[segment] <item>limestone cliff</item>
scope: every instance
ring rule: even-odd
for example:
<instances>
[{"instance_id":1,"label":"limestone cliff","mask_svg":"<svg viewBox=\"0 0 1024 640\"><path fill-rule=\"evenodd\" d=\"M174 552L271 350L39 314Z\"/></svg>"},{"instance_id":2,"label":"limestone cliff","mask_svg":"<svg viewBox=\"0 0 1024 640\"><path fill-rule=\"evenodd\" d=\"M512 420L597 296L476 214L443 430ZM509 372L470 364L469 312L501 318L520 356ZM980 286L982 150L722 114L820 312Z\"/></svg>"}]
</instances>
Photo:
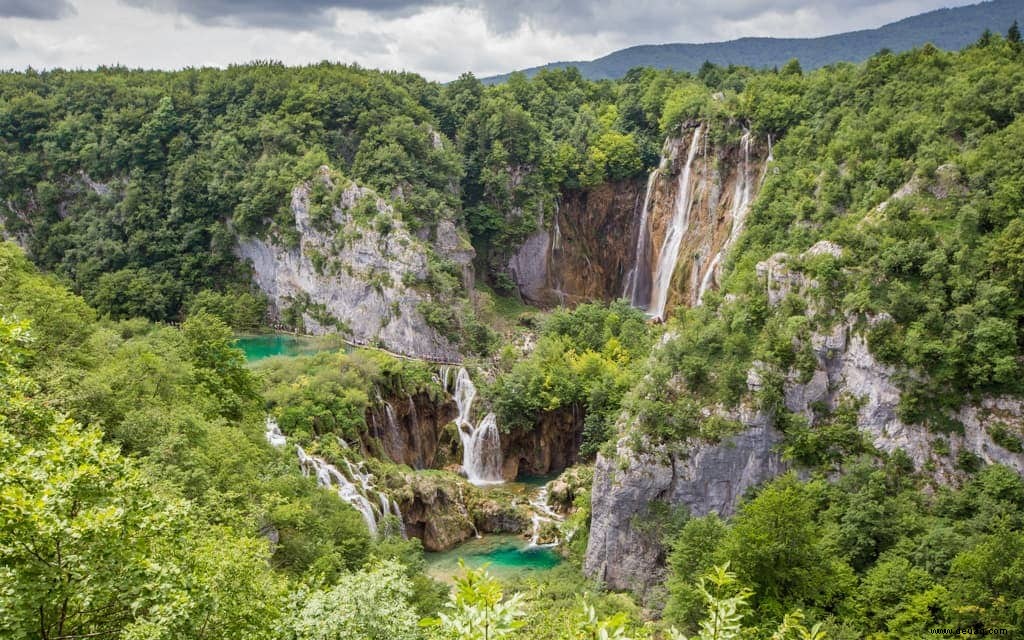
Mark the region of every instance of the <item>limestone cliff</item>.
<instances>
[{"instance_id":1,"label":"limestone cliff","mask_svg":"<svg viewBox=\"0 0 1024 640\"><path fill-rule=\"evenodd\" d=\"M657 501L673 507L686 507L693 516L711 513L730 516L743 492L780 474L788 467L778 455L782 437L772 415L742 409L725 417L742 422L746 430L722 443L689 441L674 449L648 446L630 433L630 417L625 415L615 457L598 456L592 489L592 521L584 568L588 575L618 589L630 589L643 596L662 579L665 553L661 542L642 526L651 504ZM805 416L812 427L848 399L857 407L857 428L877 451L891 453L900 450L909 456L917 470L930 474L937 483L957 483L965 473L957 467L964 454L988 463L1002 463L1024 474L1024 453L1019 453L1020 436L1024 434L1024 400L1006 397L984 397L963 406L948 417L961 428L950 433L933 433L922 425L903 423L897 410L902 392L895 382L897 371L871 355L861 324L852 317L833 319L831 329L810 333L809 346L814 358L813 370L772 372L782 376L785 410ZM807 257L825 254L840 257L843 248L823 240L798 257L776 254L756 267L771 307L793 293L808 301L807 314L828 327L827 317L816 318L820 311L813 292L819 284L799 271L799 264ZM762 389L769 365L755 361L748 372L747 385L751 394ZM993 436L998 431L1017 439L1018 446L1007 449L1007 439ZM704 411L723 413L722 407L708 406ZM886 318L869 318L868 325Z\"/></svg>"},{"instance_id":2,"label":"limestone cliff","mask_svg":"<svg viewBox=\"0 0 1024 640\"><path fill-rule=\"evenodd\" d=\"M639 210L642 203L643 185L636 179L602 184L589 189L567 191L561 194L560 203L548 228L542 227L529 236L509 262L508 269L524 301L541 306L570 305L591 300L614 300L622 295L625 275L633 265Z\"/></svg>"},{"instance_id":3,"label":"limestone cliff","mask_svg":"<svg viewBox=\"0 0 1024 640\"><path fill-rule=\"evenodd\" d=\"M292 191L291 208L297 242L294 246L278 237L240 238L237 254L251 263L255 282L270 300L272 313L278 318L300 319L305 331L316 334L338 331L357 343L377 343L393 351L409 355L446 360L459 359L458 348L425 321L419 306L434 297L422 284L428 280L427 244L410 232L388 204L369 190L354 184L336 187L326 166L316 179L329 191L340 191L326 216L314 216L311 204L314 182L301 184ZM464 267L472 260L472 251L459 237L453 224L437 225L437 245L448 252L447 257ZM371 208L364 204L370 198Z\"/></svg>"},{"instance_id":4,"label":"limestone cliff","mask_svg":"<svg viewBox=\"0 0 1024 640\"><path fill-rule=\"evenodd\" d=\"M502 474L506 480L514 480L518 475L544 476L560 472L577 462L583 426L583 412L576 408L541 413L538 417L532 429L515 431L507 434L502 434L502 448L504 459Z\"/></svg>"},{"instance_id":5,"label":"limestone cliff","mask_svg":"<svg viewBox=\"0 0 1024 640\"><path fill-rule=\"evenodd\" d=\"M599 455L595 467L591 498L591 525L584 566L586 574L613 589L629 589L642 596L663 580L665 552L662 542L643 525L653 501L660 501L674 507L685 506L692 515L701 516L714 512L726 517L733 512L739 499L746 490L778 475L785 468L776 449L782 437L765 415L753 412L744 412L739 418L749 429L721 443L688 442L676 451L656 445L641 453L633 449L628 437L618 442L614 458Z\"/></svg>"},{"instance_id":6,"label":"limestone cliff","mask_svg":"<svg viewBox=\"0 0 1024 640\"><path fill-rule=\"evenodd\" d=\"M418 470L441 468L457 460L458 437L452 432L446 434L446 430L457 414L457 408L452 400L440 400L424 392L399 398L381 399L367 410L367 424L371 427L365 435L364 447L371 452L377 444L384 456L399 464L404 464Z\"/></svg>"}]
</instances>

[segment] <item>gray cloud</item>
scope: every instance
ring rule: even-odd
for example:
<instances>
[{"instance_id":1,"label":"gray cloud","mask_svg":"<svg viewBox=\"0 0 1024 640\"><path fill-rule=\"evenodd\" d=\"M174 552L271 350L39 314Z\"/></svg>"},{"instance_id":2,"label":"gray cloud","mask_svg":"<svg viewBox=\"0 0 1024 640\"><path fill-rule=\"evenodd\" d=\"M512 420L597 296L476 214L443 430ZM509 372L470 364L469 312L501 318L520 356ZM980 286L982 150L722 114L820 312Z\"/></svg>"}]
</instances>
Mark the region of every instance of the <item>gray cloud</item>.
<instances>
[{"instance_id":1,"label":"gray cloud","mask_svg":"<svg viewBox=\"0 0 1024 640\"><path fill-rule=\"evenodd\" d=\"M0 0L0 17L11 18L22 18L44 20L56 20L75 15L76 10L69 0Z\"/></svg>"},{"instance_id":2,"label":"gray cloud","mask_svg":"<svg viewBox=\"0 0 1024 640\"><path fill-rule=\"evenodd\" d=\"M285 28L290 29L307 29L322 26L329 9L350 9L363 10L389 18L402 15L411 15L431 6L453 4L444 0L290 0L286 2L279 0L120 0L125 4L136 7L185 14L202 23Z\"/></svg>"},{"instance_id":3,"label":"gray cloud","mask_svg":"<svg viewBox=\"0 0 1024 640\"><path fill-rule=\"evenodd\" d=\"M18 42L14 37L7 33L0 31L0 51L7 52L17 51L20 47Z\"/></svg>"},{"instance_id":4,"label":"gray cloud","mask_svg":"<svg viewBox=\"0 0 1024 640\"><path fill-rule=\"evenodd\" d=\"M708 41L731 35L729 25L741 23L750 25L765 16L775 24L789 24L794 31L809 26L808 21L837 25L830 32L844 31L843 22L853 13L877 12L879 18L900 17L951 3L940 0L774 0L769 3L762 0L547 0L292 0L285 2L278 0L119 0L127 5L186 15L200 23L239 26L269 27L293 30L310 30L333 26L329 13L331 9L361 10L385 20L413 15L433 8L448 7L480 10L491 33L501 36L512 34L525 24L535 29L570 35L609 33L629 38L635 42ZM964 0L955 1L951 4L963 4ZM747 33L743 35L772 35Z\"/></svg>"}]
</instances>

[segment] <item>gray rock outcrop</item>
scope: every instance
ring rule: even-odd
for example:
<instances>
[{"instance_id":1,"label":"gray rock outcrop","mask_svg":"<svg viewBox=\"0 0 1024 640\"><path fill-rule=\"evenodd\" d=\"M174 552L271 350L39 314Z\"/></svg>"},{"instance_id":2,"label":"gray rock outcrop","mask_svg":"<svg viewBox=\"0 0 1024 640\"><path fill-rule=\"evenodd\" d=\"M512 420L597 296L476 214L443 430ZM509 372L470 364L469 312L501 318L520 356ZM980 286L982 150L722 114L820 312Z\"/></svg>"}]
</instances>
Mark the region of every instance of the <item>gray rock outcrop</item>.
<instances>
[{"instance_id":1,"label":"gray rock outcrop","mask_svg":"<svg viewBox=\"0 0 1024 640\"><path fill-rule=\"evenodd\" d=\"M725 517L732 514L744 492L782 473L786 469L776 448L782 436L762 413L746 413L739 417L748 429L720 443L689 441L682 451L670 451L661 446L639 453L633 450L627 437L619 440L615 458L599 455L595 467L591 498L592 519L584 566L584 573L613 589L628 589L642 596L663 580L665 551L660 540L644 528L643 523L653 501L661 501L673 507L685 506L693 516L703 516L713 512Z\"/></svg>"},{"instance_id":2,"label":"gray rock outcrop","mask_svg":"<svg viewBox=\"0 0 1024 640\"><path fill-rule=\"evenodd\" d=\"M446 360L459 360L457 347L425 322L418 306L431 295L409 284L426 281L428 274L426 245L411 233L385 202L368 189L352 184L342 191L327 221L314 221L310 207L311 183L295 187L292 193L291 207L299 246L289 247L271 238L240 238L237 255L251 263L255 282L270 300L272 313L280 318L288 308L299 310L306 331L316 334L338 331L358 343L376 342L390 350L407 355ZM452 237L453 230L445 226L441 235L454 260L468 263L472 258L471 251ZM376 214L370 224L357 220L352 210L363 198L375 198ZM330 189L334 188L328 170L323 168L319 177Z\"/></svg>"}]
</instances>

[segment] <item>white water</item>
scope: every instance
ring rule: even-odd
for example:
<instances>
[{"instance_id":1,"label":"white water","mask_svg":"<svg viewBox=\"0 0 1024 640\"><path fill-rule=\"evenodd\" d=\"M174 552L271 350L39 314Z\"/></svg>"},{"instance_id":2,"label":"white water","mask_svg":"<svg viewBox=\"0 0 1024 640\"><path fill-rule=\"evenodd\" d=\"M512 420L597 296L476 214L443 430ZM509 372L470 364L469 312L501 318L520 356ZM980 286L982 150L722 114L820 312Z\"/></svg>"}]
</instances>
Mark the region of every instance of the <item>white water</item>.
<instances>
[{"instance_id":1,"label":"white water","mask_svg":"<svg viewBox=\"0 0 1024 640\"><path fill-rule=\"evenodd\" d=\"M500 438L495 415L489 412L477 425L473 425L471 412L477 391L465 367L459 367L455 380L454 389L452 393L458 412L456 423L463 448L463 468L469 481L476 485L498 484L503 481L501 473L502 461ZM446 391L450 378L450 370L444 367L440 373Z\"/></svg>"},{"instance_id":2,"label":"white water","mask_svg":"<svg viewBox=\"0 0 1024 640\"><path fill-rule=\"evenodd\" d=\"M363 517L371 534L376 536L378 531L378 517L373 505L359 488L335 467L321 458L307 455L300 445L296 445L296 449L299 463L304 475L314 474L319 485L326 488L335 488L337 494L340 498L354 507Z\"/></svg>"},{"instance_id":3,"label":"white water","mask_svg":"<svg viewBox=\"0 0 1024 640\"><path fill-rule=\"evenodd\" d=\"M545 484L529 502L531 508L533 512L532 519L532 530L530 544L531 547L555 547L560 541L556 538L554 542L542 545L540 543L540 537L542 524L546 522L560 522L565 519L550 507L548 500L549 498L549 485Z\"/></svg>"},{"instance_id":4,"label":"white water","mask_svg":"<svg viewBox=\"0 0 1024 640\"><path fill-rule=\"evenodd\" d=\"M287 440L284 434L282 433L276 420L273 416L268 415L266 419L265 434L267 440L273 447L281 447L285 445Z\"/></svg>"},{"instance_id":5,"label":"white water","mask_svg":"<svg viewBox=\"0 0 1024 640\"><path fill-rule=\"evenodd\" d=\"M724 254L732 245L738 237L743 228L751 200L753 182L750 175L750 154L752 135L746 130L741 138L741 146L743 153L743 159L736 182L732 205L730 234L722 247L712 260L700 284L696 301L697 306L701 304L704 295L714 282L717 268Z\"/></svg>"},{"instance_id":6,"label":"white water","mask_svg":"<svg viewBox=\"0 0 1024 640\"><path fill-rule=\"evenodd\" d=\"M628 276L622 297L629 299L631 304L635 307L646 307L649 301L650 293L650 250L651 236L649 218L649 211L653 189L660 174L660 164L649 176L642 207L634 256L634 266Z\"/></svg>"},{"instance_id":7,"label":"white water","mask_svg":"<svg viewBox=\"0 0 1024 640\"><path fill-rule=\"evenodd\" d=\"M662 245L652 285L652 300L647 312L655 319L664 319L671 281L679 255L682 240L688 228L690 209L692 202L691 186L692 164L702 139L702 125L699 125L694 132L687 156L686 163L679 175L673 218Z\"/></svg>"}]
</instances>

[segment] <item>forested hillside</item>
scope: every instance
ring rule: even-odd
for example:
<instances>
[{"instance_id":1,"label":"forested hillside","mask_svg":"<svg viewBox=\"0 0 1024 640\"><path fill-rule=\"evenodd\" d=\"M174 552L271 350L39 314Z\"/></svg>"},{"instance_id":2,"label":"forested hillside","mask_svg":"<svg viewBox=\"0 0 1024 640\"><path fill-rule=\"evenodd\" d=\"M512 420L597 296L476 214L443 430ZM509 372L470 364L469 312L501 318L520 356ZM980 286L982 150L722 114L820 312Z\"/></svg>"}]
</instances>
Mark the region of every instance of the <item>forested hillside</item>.
<instances>
[{"instance_id":1,"label":"forested hillside","mask_svg":"<svg viewBox=\"0 0 1024 640\"><path fill-rule=\"evenodd\" d=\"M812 38L785 38L751 37L722 42L647 44L622 49L590 61L557 62L521 70L530 77L540 71L576 67L590 80L620 79L633 67L648 67L696 73L705 62L723 66L731 65L763 68L783 66L790 59L797 59L805 69L813 69L841 62L860 62L883 50L901 52L928 44L947 50L958 50L971 43L985 30L1000 31L1015 20L1024 20L1024 7L1014 0L995 0L966 6L940 9L914 16L877 28ZM485 83L498 83L508 79L508 74L483 78Z\"/></svg>"},{"instance_id":2,"label":"forested hillside","mask_svg":"<svg viewBox=\"0 0 1024 640\"><path fill-rule=\"evenodd\" d=\"M0 636L15 638L561 639L600 638L834 639L928 637L936 629L1024 631L1024 137L1024 46L1015 25L1005 35L986 33L959 53L927 47L806 71L794 60L773 71L706 65L698 74L637 68L618 81L590 81L571 68L486 86L468 74L451 83L327 64L291 69L274 63L169 72L110 69L0 74L0 187L4 200L0 254ZM555 568L501 580L473 568L440 582L427 563L501 534L559 557ZM247 361L236 339L272 324L318 336L311 352Z\"/></svg>"}]
</instances>

